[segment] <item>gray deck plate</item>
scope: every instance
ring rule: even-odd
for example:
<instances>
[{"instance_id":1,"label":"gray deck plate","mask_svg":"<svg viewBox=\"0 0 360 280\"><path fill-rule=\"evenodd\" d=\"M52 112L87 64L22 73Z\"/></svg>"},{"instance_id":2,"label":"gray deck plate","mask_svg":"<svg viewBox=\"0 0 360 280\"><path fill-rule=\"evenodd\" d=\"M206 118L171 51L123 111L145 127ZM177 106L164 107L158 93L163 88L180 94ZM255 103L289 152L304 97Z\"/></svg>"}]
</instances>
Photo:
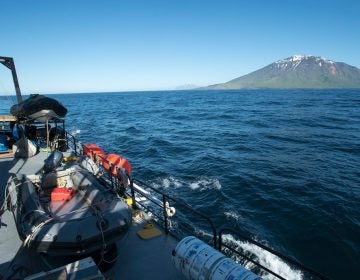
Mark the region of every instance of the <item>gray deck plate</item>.
<instances>
[{"instance_id":1,"label":"gray deck plate","mask_svg":"<svg viewBox=\"0 0 360 280\"><path fill-rule=\"evenodd\" d=\"M129 231L122 239L117 242L118 256L115 266L104 274L112 279L122 279L126 280L139 279L155 279L160 280L175 279L185 279L183 275L177 271L172 262L171 257L171 252L175 247L177 242L173 237L162 234L161 236L147 240L140 239L137 235L137 231L141 230L146 222L143 218L135 221ZM1 217L0 238L0 276L10 275L15 268L23 267L19 271L23 276L42 271L46 271L62 265L61 260L46 257L21 247L22 243L18 236L12 214L8 211ZM2 205L4 198L4 187L11 173L31 174L35 174L41 171L46 156L46 152L41 152L33 158L27 160L21 159L0 159L0 205ZM16 254L15 260L13 259Z\"/></svg>"}]
</instances>

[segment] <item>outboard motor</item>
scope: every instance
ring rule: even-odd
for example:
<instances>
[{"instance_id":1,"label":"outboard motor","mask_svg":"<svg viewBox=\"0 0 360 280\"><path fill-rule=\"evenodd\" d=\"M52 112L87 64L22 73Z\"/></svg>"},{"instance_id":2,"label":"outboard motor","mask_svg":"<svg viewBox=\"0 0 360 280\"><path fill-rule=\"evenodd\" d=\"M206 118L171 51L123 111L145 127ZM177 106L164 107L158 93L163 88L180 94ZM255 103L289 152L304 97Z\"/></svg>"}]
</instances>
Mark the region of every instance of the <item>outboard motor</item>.
<instances>
[{"instance_id":1,"label":"outboard motor","mask_svg":"<svg viewBox=\"0 0 360 280\"><path fill-rule=\"evenodd\" d=\"M45 163L43 167L44 172L47 173L48 173L55 170L55 169L61 165L63 158L63 153L58 150L54 150L50 155L45 161Z\"/></svg>"}]
</instances>

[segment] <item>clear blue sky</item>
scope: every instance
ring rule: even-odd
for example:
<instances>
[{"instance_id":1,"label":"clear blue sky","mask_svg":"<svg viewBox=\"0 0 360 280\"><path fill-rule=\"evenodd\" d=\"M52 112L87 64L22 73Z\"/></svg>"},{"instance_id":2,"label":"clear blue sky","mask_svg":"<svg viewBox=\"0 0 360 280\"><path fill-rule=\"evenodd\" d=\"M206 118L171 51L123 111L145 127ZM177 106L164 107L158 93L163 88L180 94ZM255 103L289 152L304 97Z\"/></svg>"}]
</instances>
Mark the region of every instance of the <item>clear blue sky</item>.
<instances>
[{"instance_id":1,"label":"clear blue sky","mask_svg":"<svg viewBox=\"0 0 360 280\"><path fill-rule=\"evenodd\" d=\"M342 61L360 68L360 1L286 0L209 1L183 0L152 1L68 0L37 0L30 1L0 0L0 26L1 30L0 47L0 55L15 57L21 87L24 93L83 92L169 89L185 84L207 85L226 81L248 73L280 59L297 54L320 55L336 61ZM4 79L9 78L2 68L0 74L0 92L13 89Z\"/></svg>"}]
</instances>

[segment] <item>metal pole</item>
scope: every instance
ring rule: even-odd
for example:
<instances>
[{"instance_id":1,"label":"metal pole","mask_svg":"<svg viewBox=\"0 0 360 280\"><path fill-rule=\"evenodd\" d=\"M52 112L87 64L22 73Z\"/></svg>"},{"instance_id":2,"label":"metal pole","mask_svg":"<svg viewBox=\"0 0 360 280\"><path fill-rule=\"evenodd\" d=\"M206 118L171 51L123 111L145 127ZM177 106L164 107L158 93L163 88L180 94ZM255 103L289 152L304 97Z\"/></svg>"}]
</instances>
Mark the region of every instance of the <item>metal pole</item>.
<instances>
[{"instance_id":1,"label":"metal pole","mask_svg":"<svg viewBox=\"0 0 360 280\"><path fill-rule=\"evenodd\" d=\"M130 179L130 185L132 200L132 205L133 209L136 209L137 208L136 204L135 193L133 183L133 179Z\"/></svg>"},{"instance_id":2,"label":"metal pole","mask_svg":"<svg viewBox=\"0 0 360 280\"><path fill-rule=\"evenodd\" d=\"M11 64L12 70L11 68L13 79L14 85L16 93L18 103L22 102L22 97L18 80L16 71L14 62L12 58L11 58L10 62Z\"/></svg>"},{"instance_id":3,"label":"metal pole","mask_svg":"<svg viewBox=\"0 0 360 280\"><path fill-rule=\"evenodd\" d=\"M76 144L76 140L74 136L72 136L73 140L74 150L76 157L78 155L77 150Z\"/></svg>"},{"instance_id":4,"label":"metal pole","mask_svg":"<svg viewBox=\"0 0 360 280\"><path fill-rule=\"evenodd\" d=\"M65 130L66 139L66 143L67 149L71 148L69 146L69 133Z\"/></svg>"},{"instance_id":5,"label":"metal pole","mask_svg":"<svg viewBox=\"0 0 360 280\"><path fill-rule=\"evenodd\" d=\"M0 63L1 63L5 66L11 70L14 84L15 89L18 103L22 102L22 98L19 84L16 71L15 64L13 58L9 57L0 57Z\"/></svg>"},{"instance_id":6,"label":"metal pole","mask_svg":"<svg viewBox=\"0 0 360 280\"><path fill-rule=\"evenodd\" d=\"M46 120L46 126L47 140L46 154L46 158L48 156L49 142L49 136L48 121L48 117Z\"/></svg>"},{"instance_id":7,"label":"metal pole","mask_svg":"<svg viewBox=\"0 0 360 280\"><path fill-rule=\"evenodd\" d=\"M113 165L112 163L108 161L109 165L109 169L108 173L109 171L109 175L111 182L111 188L114 189L114 184L113 169Z\"/></svg>"},{"instance_id":8,"label":"metal pole","mask_svg":"<svg viewBox=\"0 0 360 280\"><path fill-rule=\"evenodd\" d=\"M163 197L163 211L164 221L165 233L167 234L169 233L168 226L168 220L167 220L168 218L166 210L166 198L164 194Z\"/></svg>"}]
</instances>

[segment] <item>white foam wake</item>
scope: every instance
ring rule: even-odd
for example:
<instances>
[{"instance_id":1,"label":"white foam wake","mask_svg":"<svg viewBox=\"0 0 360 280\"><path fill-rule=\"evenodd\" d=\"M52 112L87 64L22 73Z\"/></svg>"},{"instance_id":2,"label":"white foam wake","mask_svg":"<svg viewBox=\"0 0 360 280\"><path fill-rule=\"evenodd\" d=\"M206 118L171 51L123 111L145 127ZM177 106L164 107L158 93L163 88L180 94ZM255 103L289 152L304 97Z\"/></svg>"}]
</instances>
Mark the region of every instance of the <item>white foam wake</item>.
<instances>
[{"instance_id":1,"label":"white foam wake","mask_svg":"<svg viewBox=\"0 0 360 280\"><path fill-rule=\"evenodd\" d=\"M81 130L79 129L75 129L77 130L72 131L70 134L74 136L76 136L76 135L81 133Z\"/></svg>"},{"instance_id":2,"label":"white foam wake","mask_svg":"<svg viewBox=\"0 0 360 280\"><path fill-rule=\"evenodd\" d=\"M224 214L227 219L232 219L236 221L237 222L244 220L244 218L239 214L231 210L229 211L225 211Z\"/></svg>"},{"instance_id":3,"label":"white foam wake","mask_svg":"<svg viewBox=\"0 0 360 280\"><path fill-rule=\"evenodd\" d=\"M163 179L162 177L160 185L159 183L153 183L154 188L155 187L174 188L188 187L193 190L198 190L203 191L213 189L220 190L222 186L221 185L219 180L215 178L213 178L203 177L191 182L192 181L188 182L180 180L172 176L164 178Z\"/></svg>"},{"instance_id":4,"label":"white foam wake","mask_svg":"<svg viewBox=\"0 0 360 280\"><path fill-rule=\"evenodd\" d=\"M177 188L182 187L184 183L177 179L177 178L170 176L170 177L162 179L162 186L166 188L172 187Z\"/></svg>"},{"instance_id":5,"label":"white foam wake","mask_svg":"<svg viewBox=\"0 0 360 280\"><path fill-rule=\"evenodd\" d=\"M201 178L196 181L191 183L189 186L191 189L195 190L199 189L201 191L212 189L220 190L222 186L221 185L218 179L214 178L213 178L203 177L205 178Z\"/></svg>"},{"instance_id":6,"label":"white foam wake","mask_svg":"<svg viewBox=\"0 0 360 280\"><path fill-rule=\"evenodd\" d=\"M237 245L237 250L241 251L241 249L251 253L255 255L258 259L257 260L260 264L286 279L293 280L299 280L303 279L303 274L299 271L292 268L278 257L269 252L264 250L256 245L246 242L241 241L234 239L232 235L227 234L223 236L225 242L229 242ZM264 279L270 279L268 280L279 279L274 276L268 273L260 276ZM254 266L251 262L244 265L248 269L252 269Z\"/></svg>"}]
</instances>

